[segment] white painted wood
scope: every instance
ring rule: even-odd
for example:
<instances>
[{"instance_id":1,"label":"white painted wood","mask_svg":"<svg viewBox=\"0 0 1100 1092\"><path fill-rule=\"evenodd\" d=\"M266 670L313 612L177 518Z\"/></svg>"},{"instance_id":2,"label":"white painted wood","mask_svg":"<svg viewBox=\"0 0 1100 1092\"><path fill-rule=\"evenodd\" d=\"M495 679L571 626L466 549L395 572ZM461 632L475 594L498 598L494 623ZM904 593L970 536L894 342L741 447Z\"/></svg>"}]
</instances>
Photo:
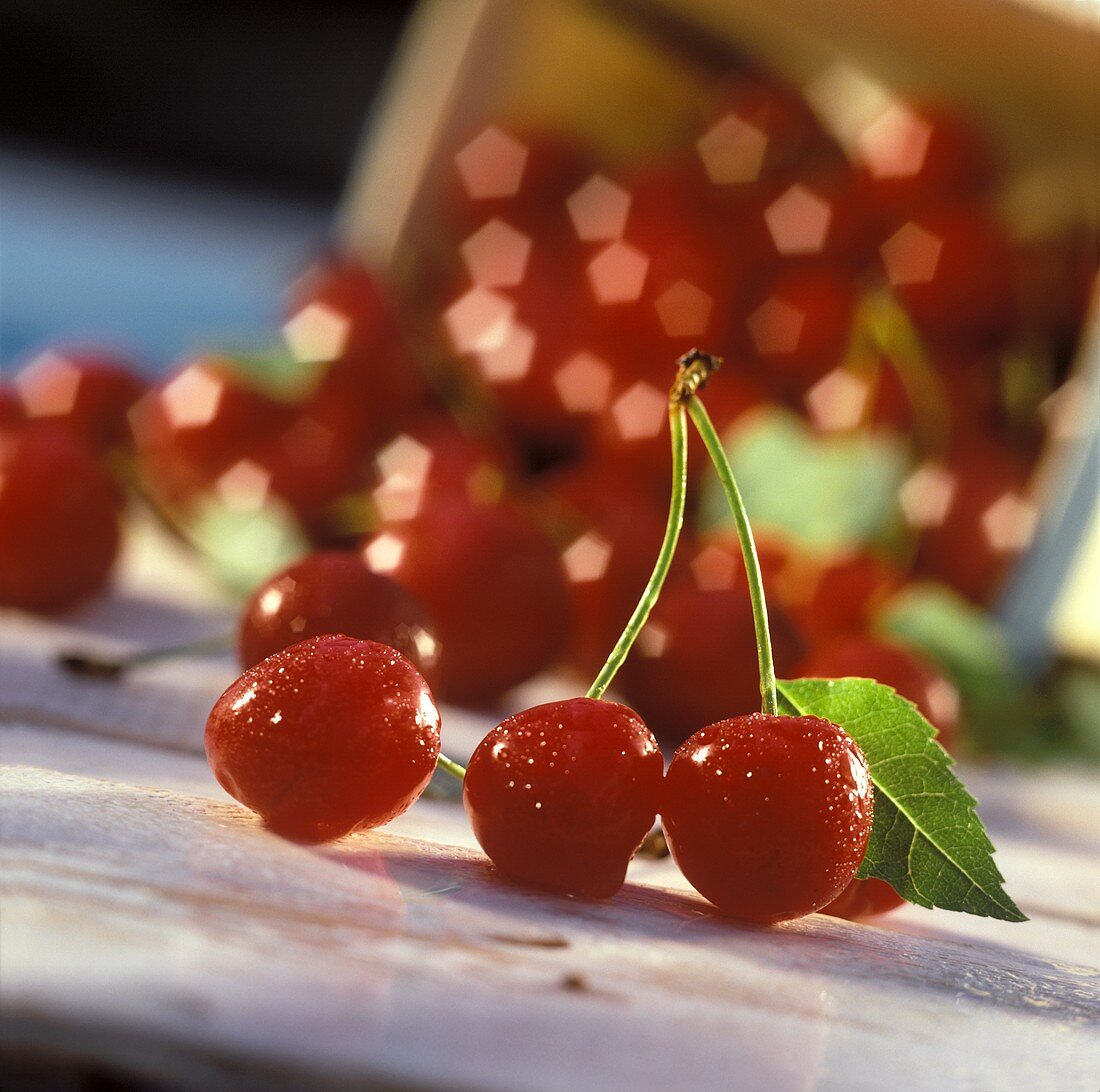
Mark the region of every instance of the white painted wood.
<instances>
[{"instance_id":1,"label":"white painted wood","mask_svg":"<svg viewBox=\"0 0 1100 1092\"><path fill-rule=\"evenodd\" d=\"M1019 926L910 907L871 926L814 917L770 930L743 928L715 917L667 861L636 860L622 895L603 904L535 895L497 879L477 849L458 804L425 799L387 830L313 849L272 837L217 787L199 753L205 711L234 670L229 659L148 668L119 685L61 679L48 664L55 649L71 641L132 643L191 626L190 637L231 617L215 596L202 601L185 571L173 582L156 579L156 540L124 566L118 596L65 621L0 618L0 1001L5 1052L40 1065L86 1067L192 1088L457 1087L514 1089L827 1088L1093 1089L1100 1081L1100 785L1082 771L965 770L992 832L1009 888L1034 920ZM493 718L445 711L444 738L455 754L465 755ZM544 680L511 699L519 705L569 689L567 680Z\"/></svg>"}]
</instances>

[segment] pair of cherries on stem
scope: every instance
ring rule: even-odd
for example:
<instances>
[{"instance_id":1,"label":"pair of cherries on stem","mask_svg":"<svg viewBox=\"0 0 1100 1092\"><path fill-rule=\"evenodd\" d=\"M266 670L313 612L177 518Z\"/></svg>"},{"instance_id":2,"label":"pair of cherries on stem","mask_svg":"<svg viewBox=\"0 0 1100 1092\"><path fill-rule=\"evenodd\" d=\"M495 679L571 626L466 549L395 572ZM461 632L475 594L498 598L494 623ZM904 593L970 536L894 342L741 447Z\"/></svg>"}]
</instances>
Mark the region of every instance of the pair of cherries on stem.
<instances>
[{"instance_id":1,"label":"pair of cherries on stem","mask_svg":"<svg viewBox=\"0 0 1100 1092\"><path fill-rule=\"evenodd\" d=\"M630 860L660 813L672 854L690 883L721 910L736 919L769 924L820 910L847 888L863 858L872 823L873 787L861 749L840 727L818 718L779 716L762 582L747 517L722 447L696 392L718 364L712 357L694 351L683 358L670 397L673 485L666 533L652 576L625 630L586 696L537 706L504 720L479 743L466 770L439 753L439 714L426 684L413 665L388 646L325 635L281 651L246 672L216 703L207 725L207 753L220 783L282 835L318 841L385 823L414 803L437 764L463 779L463 798L476 838L501 873L523 884L570 895L607 898L621 887ZM758 645L763 712L726 719L701 729L678 749L666 775L657 741L636 712L602 698L659 596L677 544L686 505L686 419L690 413L726 487L745 558Z\"/></svg>"}]
</instances>

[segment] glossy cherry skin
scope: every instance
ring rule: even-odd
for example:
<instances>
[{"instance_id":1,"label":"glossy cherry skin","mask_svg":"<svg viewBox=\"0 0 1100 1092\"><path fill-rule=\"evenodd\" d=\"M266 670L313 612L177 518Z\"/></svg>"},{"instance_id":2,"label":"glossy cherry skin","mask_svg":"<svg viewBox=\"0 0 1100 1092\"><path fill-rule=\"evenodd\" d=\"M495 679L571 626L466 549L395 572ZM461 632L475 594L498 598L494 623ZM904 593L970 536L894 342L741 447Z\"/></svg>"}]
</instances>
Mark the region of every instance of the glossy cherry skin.
<instances>
[{"instance_id":1,"label":"glossy cherry skin","mask_svg":"<svg viewBox=\"0 0 1100 1092\"><path fill-rule=\"evenodd\" d=\"M619 677L623 692L663 743L680 744L698 724L712 723L732 708L752 708L760 698L758 667L752 609L743 572L733 569L721 583L701 587L686 580L670 581L654 609ZM778 601L769 602L769 618L777 676L788 677L804 655L801 637Z\"/></svg>"},{"instance_id":2,"label":"glossy cherry skin","mask_svg":"<svg viewBox=\"0 0 1100 1092\"><path fill-rule=\"evenodd\" d=\"M384 576L369 571L356 554L332 549L313 553L271 577L255 591L241 613L238 635L238 652L242 667L247 668L292 645L312 637L335 633L394 647L429 679L438 657L438 646L423 608L406 590Z\"/></svg>"},{"instance_id":3,"label":"glossy cherry skin","mask_svg":"<svg viewBox=\"0 0 1100 1092\"><path fill-rule=\"evenodd\" d=\"M0 603L27 610L48 612L66 610L105 586L118 553L120 538L118 491L92 450L76 437L55 428L29 425L12 432L0 432L0 578Z\"/></svg>"},{"instance_id":4,"label":"glossy cherry skin","mask_svg":"<svg viewBox=\"0 0 1100 1092\"><path fill-rule=\"evenodd\" d=\"M663 778L663 760L655 739L637 714L622 705L583 697L543 704L509 717L482 740L468 764L462 795L477 840L498 869L515 882L564 894L608 898L622 886L629 861L656 820Z\"/></svg>"},{"instance_id":5,"label":"glossy cherry skin","mask_svg":"<svg viewBox=\"0 0 1100 1092\"><path fill-rule=\"evenodd\" d=\"M832 678L855 677L871 678L893 688L903 697L913 702L925 718L936 728L938 741L950 750L955 740L959 708L959 695L954 686L931 664L915 652L887 640L858 634L849 634L838 638L826 639L813 648L801 666L799 675L812 678Z\"/></svg>"},{"instance_id":6,"label":"glossy cherry skin","mask_svg":"<svg viewBox=\"0 0 1100 1092\"><path fill-rule=\"evenodd\" d=\"M856 921L886 913L905 904L905 899L900 895L885 881L875 878L853 879L840 895L827 905L821 908L820 912L827 915Z\"/></svg>"},{"instance_id":7,"label":"glossy cherry skin","mask_svg":"<svg viewBox=\"0 0 1100 1092\"><path fill-rule=\"evenodd\" d=\"M873 819L873 786L863 753L851 737L835 724L815 717L783 717L757 713L724 720L699 730L677 749L667 774L661 813L670 852L694 888L727 915L743 921L770 924L810 914L834 900L854 877L865 853Z\"/></svg>"},{"instance_id":8,"label":"glossy cherry skin","mask_svg":"<svg viewBox=\"0 0 1100 1092\"><path fill-rule=\"evenodd\" d=\"M97 451L105 451L130 441L128 413L144 391L145 385L133 371L128 361L104 352L51 350L37 355L17 375L15 381L26 417L30 420L59 425L73 432Z\"/></svg>"},{"instance_id":9,"label":"glossy cherry skin","mask_svg":"<svg viewBox=\"0 0 1100 1092\"><path fill-rule=\"evenodd\" d=\"M326 842L354 831L383 825L404 812L418 798L433 774L440 747L440 718L429 687L411 663L389 646L328 634L293 645L246 670L216 701L206 724L206 755L217 780L229 794L259 815L273 832L304 842Z\"/></svg>"},{"instance_id":10,"label":"glossy cherry skin","mask_svg":"<svg viewBox=\"0 0 1100 1092\"><path fill-rule=\"evenodd\" d=\"M552 664L564 649L568 631L568 599L556 550L539 528L511 502L475 503L458 496L439 499L410 520L388 525L363 544L362 553L368 567L397 581L421 601L433 619L441 646L437 693L445 701L472 706L489 705L507 691Z\"/></svg>"}]
</instances>

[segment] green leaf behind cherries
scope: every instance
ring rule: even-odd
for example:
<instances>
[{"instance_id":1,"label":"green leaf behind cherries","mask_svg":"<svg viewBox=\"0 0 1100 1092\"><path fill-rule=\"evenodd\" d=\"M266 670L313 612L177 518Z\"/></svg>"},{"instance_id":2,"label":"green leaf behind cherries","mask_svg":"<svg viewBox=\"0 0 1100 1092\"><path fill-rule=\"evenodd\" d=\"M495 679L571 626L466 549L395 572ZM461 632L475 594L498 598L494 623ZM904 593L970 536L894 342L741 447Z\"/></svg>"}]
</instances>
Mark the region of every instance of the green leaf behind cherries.
<instances>
[{"instance_id":1,"label":"green leaf behind cherries","mask_svg":"<svg viewBox=\"0 0 1100 1092\"><path fill-rule=\"evenodd\" d=\"M935 731L911 703L890 688L869 679L848 678L836 680L806 679L778 682L781 711L793 715L814 715L843 727L864 750L875 787L875 812L873 829L859 877L884 879L907 900L926 907L936 907L1009 921L1027 920L1003 888L1003 879L993 860L994 848L975 812L976 802L951 770L952 760L934 739Z\"/></svg>"},{"instance_id":2,"label":"green leaf behind cherries","mask_svg":"<svg viewBox=\"0 0 1100 1092\"><path fill-rule=\"evenodd\" d=\"M809 551L834 552L869 543L890 544L898 538L901 522L897 493L910 467L906 446L894 437L864 433L829 436L815 435L796 415L782 409L756 412L724 438L725 446L754 529L775 531ZM728 504L717 477L712 472L704 481L700 518L704 528L732 526Z\"/></svg>"}]
</instances>

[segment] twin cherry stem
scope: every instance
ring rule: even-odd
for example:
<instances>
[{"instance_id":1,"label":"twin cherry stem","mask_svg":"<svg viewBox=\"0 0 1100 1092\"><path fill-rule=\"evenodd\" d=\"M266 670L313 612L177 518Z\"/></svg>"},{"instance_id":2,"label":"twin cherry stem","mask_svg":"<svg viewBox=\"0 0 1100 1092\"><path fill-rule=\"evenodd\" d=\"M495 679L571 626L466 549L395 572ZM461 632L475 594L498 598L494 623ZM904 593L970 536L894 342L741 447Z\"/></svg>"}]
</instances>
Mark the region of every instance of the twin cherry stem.
<instances>
[{"instance_id":1,"label":"twin cherry stem","mask_svg":"<svg viewBox=\"0 0 1100 1092\"><path fill-rule=\"evenodd\" d=\"M680 359L676 379L669 393L669 416L672 458L672 484L666 529L654 568L638 603L610 655L586 693L587 698L601 699L619 671L657 602L672 563L682 530L687 498L687 416L692 420L714 465L732 513L746 571L757 645L762 711L771 716L778 712L777 690L763 581L756 548L745 506L720 437L697 394L722 363L722 359L694 349ZM436 764L460 780L466 772L461 765L441 754Z\"/></svg>"}]
</instances>

